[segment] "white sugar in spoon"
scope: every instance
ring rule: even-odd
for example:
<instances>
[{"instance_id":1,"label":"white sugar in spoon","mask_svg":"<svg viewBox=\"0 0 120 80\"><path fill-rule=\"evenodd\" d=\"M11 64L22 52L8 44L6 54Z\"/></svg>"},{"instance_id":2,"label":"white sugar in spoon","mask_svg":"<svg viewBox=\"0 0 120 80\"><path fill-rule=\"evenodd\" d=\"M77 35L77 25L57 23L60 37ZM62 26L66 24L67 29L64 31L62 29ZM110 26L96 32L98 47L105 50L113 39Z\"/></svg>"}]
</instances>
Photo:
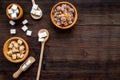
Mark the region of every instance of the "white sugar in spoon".
<instances>
[{"instance_id":1,"label":"white sugar in spoon","mask_svg":"<svg viewBox=\"0 0 120 80\"><path fill-rule=\"evenodd\" d=\"M39 16L32 14L31 15L32 18L38 20L36 19L40 19L41 18L43 14L41 9L38 7L38 9L41 13L40 16ZM32 0L32 4L35 5L35 0ZM32 9L31 8L31 10L32 10Z\"/></svg>"},{"instance_id":2,"label":"white sugar in spoon","mask_svg":"<svg viewBox=\"0 0 120 80\"><path fill-rule=\"evenodd\" d=\"M44 32L46 32L47 36L45 37L44 38L44 39L41 43L41 50L39 59L39 63L37 75L36 80L39 80L40 76L41 69L43 56L44 46L49 37L49 33L48 30L44 29L40 29L42 30L39 30L38 35Z\"/></svg>"}]
</instances>

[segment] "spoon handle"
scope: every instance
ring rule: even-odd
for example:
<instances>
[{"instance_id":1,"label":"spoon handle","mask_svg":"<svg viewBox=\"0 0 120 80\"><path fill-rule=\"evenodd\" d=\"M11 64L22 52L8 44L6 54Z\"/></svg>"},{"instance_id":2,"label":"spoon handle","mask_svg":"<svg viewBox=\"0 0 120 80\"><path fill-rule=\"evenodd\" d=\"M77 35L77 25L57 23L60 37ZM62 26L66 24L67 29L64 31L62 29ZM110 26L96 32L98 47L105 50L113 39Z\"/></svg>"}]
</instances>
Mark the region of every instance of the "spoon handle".
<instances>
[{"instance_id":1,"label":"spoon handle","mask_svg":"<svg viewBox=\"0 0 120 80\"><path fill-rule=\"evenodd\" d=\"M13 75L13 78L16 79L17 79L22 72L23 71L19 68Z\"/></svg>"},{"instance_id":2,"label":"spoon handle","mask_svg":"<svg viewBox=\"0 0 120 80\"><path fill-rule=\"evenodd\" d=\"M32 4L34 5L35 4L35 0L32 0Z\"/></svg>"},{"instance_id":3,"label":"spoon handle","mask_svg":"<svg viewBox=\"0 0 120 80\"><path fill-rule=\"evenodd\" d=\"M36 80L39 80L41 70L42 62L43 55L44 47L45 42L42 42L41 47L41 51L39 59L39 64L38 69L37 76Z\"/></svg>"}]
</instances>

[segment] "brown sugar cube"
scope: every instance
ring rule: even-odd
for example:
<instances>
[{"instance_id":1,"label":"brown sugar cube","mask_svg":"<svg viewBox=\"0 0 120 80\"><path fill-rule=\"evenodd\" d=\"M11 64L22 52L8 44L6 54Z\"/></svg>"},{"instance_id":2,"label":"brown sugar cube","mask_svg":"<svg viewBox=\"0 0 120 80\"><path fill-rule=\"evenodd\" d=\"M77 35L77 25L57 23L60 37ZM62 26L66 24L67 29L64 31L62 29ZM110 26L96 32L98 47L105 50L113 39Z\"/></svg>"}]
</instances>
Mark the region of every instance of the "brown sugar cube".
<instances>
[{"instance_id":1,"label":"brown sugar cube","mask_svg":"<svg viewBox=\"0 0 120 80\"><path fill-rule=\"evenodd\" d=\"M18 39L17 42L19 45L22 45L23 41Z\"/></svg>"},{"instance_id":2,"label":"brown sugar cube","mask_svg":"<svg viewBox=\"0 0 120 80\"><path fill-rule=\"evenodd\" d=\"M24 45L21 45L19 48L20 51L24 51L25 47Z\"/></svg>"},{"instance_id":3,"label":"brown sugar cube","mask_svg":"<svg viewBox=\"0 0 120 80\"><path fill-rule=\"evenodd\" d=\"M12 56L12 51L11 50L6 53L10 56Z\"/></svg>"},{"instance_id":4,"label":"brown sugar cube","mask_svg":"<svg viewBox=\"0 0 120 80\"><path fill-rule=\"evenodd\" d=\"M13 54L14 53L16 53L20 51L14 47L12 49Z\"/></svg>"},{"instance_id":5,"label":"brown sugar cube","mask_svg":"<svg viewBox=\"0 0 120 80\"><path fill-rule=\"evenodd\" d=\"M8 48L12 49L13 48L13 44L11 42L8 47Z\"/></svg>"},{"instance_id":6,"label":"brown sugar cube","mask_svg":"<svg viewBox=\"0 0 120 80\"><path fill-rule=\"evenodd\" d=\"M17 42L13 40L12 42L11 40L11 44L13 44Z\"/></svg>"},{"instance_id":7,"label":"brown sugar cube","mask_svg":"<svg viewBox=\"0 0 120 80\"><path fill-rule=\"evenodd\" d=\"M16 55L18 60L20 57L20 53L17 53Z\"/></svg>"},{"instance_id":8,"label":"brown sugar cube","mask_svg":"<svg viewBox=\"0 0 120 80\"><path fill-rule=\"evenodd\" d=\"M12 58L14 61L17 57L16 54L12 54Z\"/></svg>"},{"instance_id":9,"label":"brown sugar cube","mask_svg":"<svg viewBox=\"0 0 120 80\"><path fill-rule=\"evenodd\" d=\"M17 42L16 42L12 44L15 46L13 47L18 48L19 46Z\"/></svg>"},{"instance_id":10,"label":"brown sugar cube","mask_svg":"<svg viewBox=\"0 0 120 80\"><path fill-rule=\"evenodd\" d=\"M21 60L24 56L24 54L21 54L20 56Z\"/></svg>"}]
</instances>

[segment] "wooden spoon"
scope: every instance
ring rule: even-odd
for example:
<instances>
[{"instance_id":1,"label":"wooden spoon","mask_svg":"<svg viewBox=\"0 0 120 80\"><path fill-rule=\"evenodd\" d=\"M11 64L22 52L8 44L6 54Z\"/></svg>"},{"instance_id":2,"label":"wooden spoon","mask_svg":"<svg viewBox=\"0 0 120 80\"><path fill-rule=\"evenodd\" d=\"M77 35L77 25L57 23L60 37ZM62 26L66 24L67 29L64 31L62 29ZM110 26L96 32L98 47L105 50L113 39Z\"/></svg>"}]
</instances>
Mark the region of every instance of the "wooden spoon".
<instances>
[{"instance_id":1,"label":"wooden spoon","mask_svg":"<svg viewBox=\"0 0 120 80\"><path fill-rule=\"evenodd\" d=\"M22 72L27 70L35 61L35 58L31 56L19 67L19 69L13 74L13 78L16 79L17 79ZM28 62L29 62L29 63L28 64Z\"/></svg>"},{"instance_id":2,"label":"wooden spoon","mask_svg":"<svg viewBox=\"0 0 120 80\"><path fill-rule=\"evenodd\" d=\"M41 13L41 15L39 16L32 14L31 15L32 18L38 20L36 19L40 19L42 16L42 11L38 6L38 9ZM32 0L32 4L34 5L35 4L35 0ZM31 10L32 10L32 9L31 8Z\"/></svg>"},{"instance_id":3,"label":"wooden spoon","mask_svg":"<svg viewBox=\"0 0 120 80\"><path fill-rule=\"evenodd\" d=\"M46 32L47 36L45 37L43 42L41 42L41 51L40 55L39 62L38 70L36 80L39 80L41 69L42 64L42 60L43 56L44 46L49 37L49 33L48 30L44 29L40 29L42 30L39 30L38 34L43 33L41 32Z\"/></svg>"}]
</instances>

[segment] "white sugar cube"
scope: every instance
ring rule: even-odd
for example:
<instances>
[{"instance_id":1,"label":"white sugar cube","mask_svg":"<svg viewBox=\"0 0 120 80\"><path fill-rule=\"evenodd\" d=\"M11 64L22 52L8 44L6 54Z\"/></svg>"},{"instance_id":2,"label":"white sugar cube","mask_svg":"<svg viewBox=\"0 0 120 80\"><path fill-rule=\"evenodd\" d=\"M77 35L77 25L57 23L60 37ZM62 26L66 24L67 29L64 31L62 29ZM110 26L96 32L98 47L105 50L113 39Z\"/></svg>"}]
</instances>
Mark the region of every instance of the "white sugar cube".
<instances>
[{"instance_id":1,"label":"white sugar cube","mask_svg":"<svg viewBox=\"0 0 120 80\"><path fill-rule=\"evenodd\" d=\"M10 34L16 34L16 29L10 29Z\"/></svg>"},{"instance_id":2,"label":"white sugar cube","mask_svg":"<svg viewBox=\"0 0 120 80\"><path fill-rule=\"evenodd\" d=\"M35 3L32 7L32 9L37 9L38 7L37 3L36 5Z\"/></svg>"},{"instance_id":3,"label":"white sugar cube","mask_svg":"<svg viewBox=\"0 0 120 80\"><path fill-rule=\"evenodd\" d=\"M12 9L8 9L8 14L12 14L13 12L13 10Z\"/></svg>"},{"instance_id":4,"label":"white sugar cube","mask_svg":"<svg viewBox=\"0 0 120 80\"><path fill-rule=\"evenodd\" d=\"M41 14L41 11L37 10L36 10L35 14L38 16L42 15Z\"/></svg>"},{"instance_id":5,"label":"white sugar cube","mask_svg":"<svg viewBox=\"0 0 120 80\"><path fill-rule=\"evenodd\" d=\"M17 7L14 3L11 8L12 9L15 11L17 8Z\"/></svg>"},{"instance_id":6,"label":"white sugar cube","mask_svg":"<svg viewBox=\"0 0 120 80\"><path fill-rule=\"evenodd\" d=\"M42 38L47 36L47 33L45 32L41 32L43 33L39 33L38 36L38 37Z\"/></svg>"},{"instance_id":7,"label":"white sugar cube","mask_svg":"<svg viewBox=\"0 0 120 80\"><path fill-rule=\"evenodd\" d=\"M12 13L11 15L12 19L13 19L17 18L17 14L16 13Z\"/></svg>"},{"instance_id":8,"label":"white sugar cube","mask_svg":"<svg viewBox=\"0 0 120 80\"><path fill-rule=\"evenodd\" d=\"M14 13L19 14L19 10L17 8L14 12Z\"/></svg>"},{"instance_id":9,"label":"white sugar cube","mask_svg":"<svg viewBox=\"0 0 120 80\"><path fill-rule=\"evenodd\" d=\"M31 12L31 14L36 14L36 10L32 9Z\"/></svg>"},{"instance_id":10,"label":"white sugar cube","mask_svg":"<svg viewBox=\"0 0 120 80\"><path fill-rule=\"evenodd\" d=\"M27 65L26 67L25 63L22 67L23 70L26 69Z\"/></svg>"},{"instance_id":11,"label":"white sugar cube","mask_svg":"<svg viewBox=\"0 0 120 80\"><path fill-rule=\"evenodd\" d=\"M32 64L31 63L31 61L29 59L26 63L26 65Z\"/></svg>"},{"instance_id":12,"label":"white sugar cube","mask_svg":"<svg viewBox=\"0 0 120 80\"><path fill-rule=\"evenodd\" d=\"M39 42L43 42L44 40L44 38L40 38L39 36L38 41Z\"/></svg>"},{"instance_id":13,"label":"white sugar cube","mask_svg":"<svg viewBox=\"0 0 120 80\"><path fill-rule=\"evenodd\" d=\"M32 31L28 30L27 30L26 34L27 36L31 36L32 35Z\"/></svg>"},{"instance_id":14,"label":"white sugar cube","mask_svg":"<svg viewBox=\"0 0 120 80\"><path fill-rule=\"evenodd\" d=\"M24 25L28 23L28 20L26 18L23 22L22 20L22 24Z\"/></svg>"},{"instance_id":15,"label":"white sugar cube","mask_svg":"<svg viewBox=\"0 0 120 80\"><path fill-rule=\"evenodd\" d=\"M9 24L13 26L14 24L15 26L15 23L12 19L11 21L10 19Z\"/></svg>"},{"instance_id":16,"label":"white sugar cube","mask_svg":"<svg viewBox=\"0 0 120 80\"><path fill-rule=\"evenodd\" d=\"M25 24L21 29L24 31L28 30L28 28Z\"/></svg>"}]
</instances>

